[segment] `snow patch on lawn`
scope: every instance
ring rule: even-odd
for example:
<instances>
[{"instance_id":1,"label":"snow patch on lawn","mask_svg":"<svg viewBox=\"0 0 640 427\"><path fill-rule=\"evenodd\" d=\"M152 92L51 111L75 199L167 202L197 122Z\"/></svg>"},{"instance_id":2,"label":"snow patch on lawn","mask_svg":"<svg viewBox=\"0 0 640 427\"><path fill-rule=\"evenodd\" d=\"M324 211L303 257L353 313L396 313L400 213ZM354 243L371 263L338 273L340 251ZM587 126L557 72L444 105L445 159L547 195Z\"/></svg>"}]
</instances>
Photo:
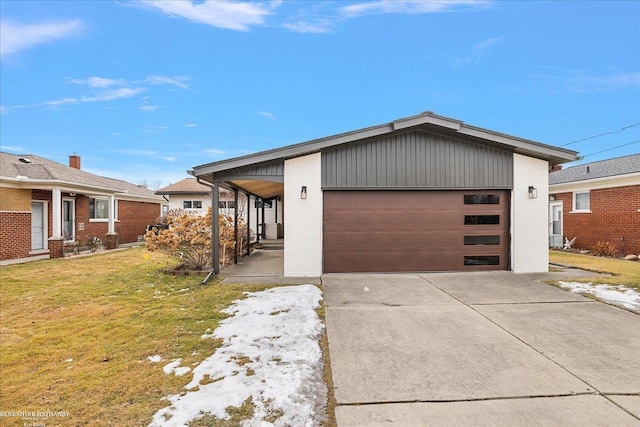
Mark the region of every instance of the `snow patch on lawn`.
<instances>
[{"instance_id":1,"label":"snow patch on lawn","mask_svg":"<svg viewBox=\"0 0 640 427\"><path fill-rule=\"evenodd\" d=\"M181 359L179 358L167 364L163 367L163 370L167 375L173 373L177 376L181 376L191 371L192 370L188 367L182 367L180 366L181 362Z\"/></svg>"},{"instance_id":2,"label":"snow patch on lawn","mask_svg":"<svg viewBox=\"0 0 640 427\"><path fill-rule=\"evenodd\" d=\"M161 361L162 361L162 357L159 355L152 355L154 356L149 356L148 355L147 360L153 363L157 363Z\"/></svg>"},{"instance_id":3,"label":"snow patch on lawn","mask_svg":"<svg viewBox=\"0 0 640 427\"><path fill-rule=\"evenodd\" d=\"M260 292L248 293L246 299L236 301L223 311L233 316L222 321L213 333L204 335L205 338L221 338L224 344L216 352L194 368L192 381L184 387L189 391L180 395L171 395L166 398L172 405L158 411L154 416L150 426L185 426L207 413L221 419L229 419L225 409L231 406L239 407L249 398L254 406L253 419L245 421L245 425L275 426L304 426L319 425L324 418L327 390L323 375L322 353L318 342L324 326L315 311L322 298L321 291L314 285L302 285L275 288ZM279 417L272 423L263 420L267 416Z\"/></svg>"},{"instance_id":4,"label":"snow patch on lawn","mask_svg":"<svg viewBox=\"0 0 640 427\"><path fill-rule=\"evenodd\" d=\"M635 311L640 312L640 293L633 289L623 286L605 285L607 284L598 285L594 285L590 283L564 282L560 281L559 285L563 288L578 294L590 294L603 301L611 304L620 306Z\"/></svg>"}]
</instances>

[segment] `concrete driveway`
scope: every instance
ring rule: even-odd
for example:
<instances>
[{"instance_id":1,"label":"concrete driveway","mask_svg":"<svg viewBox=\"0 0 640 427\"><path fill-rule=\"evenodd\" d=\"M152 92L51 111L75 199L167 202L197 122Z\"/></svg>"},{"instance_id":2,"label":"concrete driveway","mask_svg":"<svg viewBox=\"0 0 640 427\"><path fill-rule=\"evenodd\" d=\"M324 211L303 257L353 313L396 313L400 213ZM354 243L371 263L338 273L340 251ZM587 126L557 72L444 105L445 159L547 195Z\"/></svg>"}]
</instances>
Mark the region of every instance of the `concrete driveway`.
<instances>
[{"instance_id":1,"label":"concrete driveway","mask_svg":"<svg viewBox=\"0 0 640 427\"><path fill-rule=\"evenodd\" d=\"M640 316L542 283L533 277L506 272L481 273L387 274L329 274L322 277L326 307L326 317L338 426L424 426L513 425L572 426L596 425L640 426Z\"/></svg>"}]
</instances>

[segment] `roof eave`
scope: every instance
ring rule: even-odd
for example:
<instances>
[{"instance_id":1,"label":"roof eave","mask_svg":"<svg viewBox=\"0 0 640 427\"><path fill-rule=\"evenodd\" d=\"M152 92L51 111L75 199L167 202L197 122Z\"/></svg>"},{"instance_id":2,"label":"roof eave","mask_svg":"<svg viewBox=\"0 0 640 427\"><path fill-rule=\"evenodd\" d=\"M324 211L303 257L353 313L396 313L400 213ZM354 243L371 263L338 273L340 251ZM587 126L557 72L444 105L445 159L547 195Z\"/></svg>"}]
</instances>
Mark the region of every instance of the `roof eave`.
<instances>
[{"instance_id":1,"label":"roof eave","mask_svg":"<svg viewBox=\"0 0 640 427\"><path fill-rule=\"evenodd\" d=\"M43 189L48 189L59 188L63 191L84 192L95 192L115 194L122 194L127 192L123 190L110 187L94 186L75 183L63 180L33 179L26 177L22 178L0 177L0 182L13 184L14 188L23 188L28 189L32 188Z\"/></svg>"},{"instance_id":2,"label":"roof eave","mask_svg":"<svg viewBox=\"0 0 640 427\"><path fill-rule=\"evenodd\" d=\"M315 153L324 149L355 141L366 139L428 125L439 126L453 131L458 134L482 139L508 147L517 153L545 160L557 164L578 160L577 152L560 148L475 127L466 125L461 121L437 115L429 112L396 120L389 123L313 140L293 145L197 166L186 172L196 177L257 164L282 160Z\"/></svg>"}]
</instances>

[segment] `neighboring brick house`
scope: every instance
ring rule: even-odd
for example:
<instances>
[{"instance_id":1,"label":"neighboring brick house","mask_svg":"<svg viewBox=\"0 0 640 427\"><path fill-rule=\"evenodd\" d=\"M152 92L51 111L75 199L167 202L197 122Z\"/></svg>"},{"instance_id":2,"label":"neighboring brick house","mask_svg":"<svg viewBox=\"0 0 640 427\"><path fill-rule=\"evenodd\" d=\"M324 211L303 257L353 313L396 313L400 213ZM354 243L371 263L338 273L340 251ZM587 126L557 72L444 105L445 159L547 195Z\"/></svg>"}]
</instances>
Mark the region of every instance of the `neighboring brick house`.
<instances>
[{"instance_id":1,"label":"neighboring brick house","mask_svg":"<svg viewBox=\"0 0 640 427\"><path fill-rule=\"evenodd\" d=\"M196 178L187 178L157 190L155 194L163 196L168 204L163 205L165 210L183 209L188 212L200 215L204 215L211 206L211 188L203 184L197 182ZM282 202L277 198L269 200L256 200L255 196L250 196L252 210L249 216L250 226L254 237L257 229L266 229L265 224L274 224L282 222ZM219 213L233 217L235 208L235 197L233 192L220 187L219 194ZM239 193L239 217L246 219L247 212L246 203L246 197L245 193Z\"/></svg>"},{"instance_id":2,"label":"neighboring brick house","mask_svg":"<svg viewBox=\"0 0 640 427\"><path fill-rule=\"evenodd\" d=\"M617 255L640 254L640 154L628 156L585 164L551 172L549 176L549 192L550 196L549 209L549 224L550 246L561 246L564 238L576 239L573 247L589 249L598 242L609 242L616 248Z\"/></svg>"},{"instance_id":3,"label":"neighboring brick house","mask_svg":"<svg viewBox=\"0 0 640 427\"><path fill-rule=\"evenodd\" d=\"M92 236L104 240L106 246L113 247L119 243L135 242L144 234L146 226L154 222L161 213L162 198L156 195L149 189L120 180L95 175L81 170L81 158L76 155L69 156L69 166L34 155L16 155L0 152L0 261L38 256L61 257L64 245L85 242Z\"/></svg>"}]
</instances>

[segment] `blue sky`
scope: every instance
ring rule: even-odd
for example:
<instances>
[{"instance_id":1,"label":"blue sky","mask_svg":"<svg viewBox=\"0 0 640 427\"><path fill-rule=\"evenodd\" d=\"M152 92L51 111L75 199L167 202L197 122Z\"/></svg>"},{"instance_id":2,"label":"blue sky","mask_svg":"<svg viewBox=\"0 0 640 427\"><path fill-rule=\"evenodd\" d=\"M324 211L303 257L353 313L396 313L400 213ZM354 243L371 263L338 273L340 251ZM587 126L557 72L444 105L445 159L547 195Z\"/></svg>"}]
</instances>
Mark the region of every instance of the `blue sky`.
<instances>
[{"instance_id":1,"label":"blue sky","mask_svg":"<svg viewBox=\"0 0 640 427\"><path fill-rule=\"evenodd\" d=\"M552 145L566 145L586 156L584 162L640 153L640 1L369 1L268 1L262 2L192 1L0 1L0 104L0 150L17 154L35 154L64 163L74 151L82 157L83 170L154 187L164 186L188 176L186 170L201 164L353 130L428 111L480 127Z\"/></svg>"}]
</instances>

